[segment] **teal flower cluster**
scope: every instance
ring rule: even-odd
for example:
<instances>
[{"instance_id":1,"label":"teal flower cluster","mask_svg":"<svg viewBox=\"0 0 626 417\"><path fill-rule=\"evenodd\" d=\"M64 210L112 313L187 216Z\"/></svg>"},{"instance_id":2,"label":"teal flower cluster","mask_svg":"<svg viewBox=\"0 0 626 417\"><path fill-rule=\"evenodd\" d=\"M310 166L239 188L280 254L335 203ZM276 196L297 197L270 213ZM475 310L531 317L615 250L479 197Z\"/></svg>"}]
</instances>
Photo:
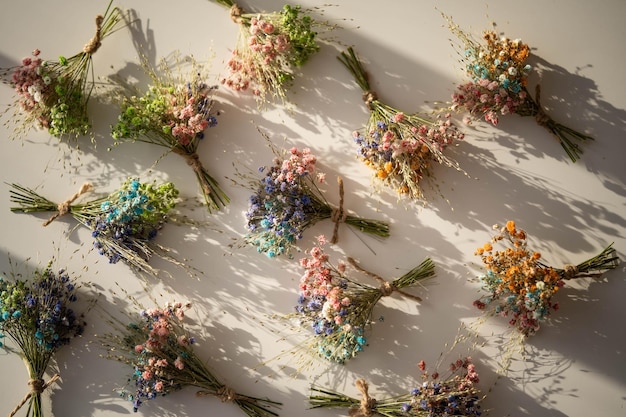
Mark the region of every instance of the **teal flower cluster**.
<instances>
[{"instance_id":1,"label":"teal flower cluster","mask_svg":"<svg viewBox=\"0 0 626 417\"><path fill-rule=\"evenodd\" d=\"M116 263L121 259L126 259L125 254L130 251L147 261L151 256L151 251L147 246L156 236L159 230L167 220L169 211L175 207L178 195L178 191L171 182L158 185L143 183L136 179L128 179L121 188L102 202L96 212L91 212L83 218L83 223L89 227L95 240L94 245L101 255L106 255L111 263Z\"/></svg>"},{"instance_id":2,"label":"teal flower cluster","mask_svg":"<svg viewBox=\"0 0 626 417\"><path fill-rule=\"evenodd\" d=\"M182 264L169 254L169 250L154 242L159 231L169 219L170 212L175 208L179 193L173 183L169 182L160 184L143 182L135 178L128 178L120 188L106 197L98 198L85 203L75 204L73 201L92 188L90 184L83 185L77 193L65 202L57 204L42 196L33 190L16 184L11 184L10 201L19 205L10 208L15 212L57 212L44 225L48 224L59 216L69 214L81 224L91 230L95 248L99 254L107 257L110 263L116 263L121 260L133 268L156 276L159 271L150 266L149 261L154 255L182 266Z\"/></svg>"}]
</instances>

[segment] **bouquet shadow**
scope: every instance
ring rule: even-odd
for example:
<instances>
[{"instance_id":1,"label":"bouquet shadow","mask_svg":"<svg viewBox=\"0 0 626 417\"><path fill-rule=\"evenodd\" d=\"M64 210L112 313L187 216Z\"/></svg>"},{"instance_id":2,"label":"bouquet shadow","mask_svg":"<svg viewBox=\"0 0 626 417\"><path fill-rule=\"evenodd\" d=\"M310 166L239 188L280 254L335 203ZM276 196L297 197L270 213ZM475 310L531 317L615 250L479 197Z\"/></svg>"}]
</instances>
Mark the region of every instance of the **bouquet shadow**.
<instances>
[{"instance_id":1,"label":"bouquet shadow","mask_svg":"<svg viewBox=\"0 0 626 417\"><path fill-rule=\"evenodd\" d=\"M569 361L555 362L553 358L538 358L534 360L533 366L537 366L544 370L544 374L537 373L535 381L530 378L520 381L513 372L504 377L491 369L481 375L481 381L494 381L490 388L482 393L487 395L482 404L484 410L488 410L487 415L514 415L517 414L538 415L550 417L563 417L568 416L556 407L552 408L549 404L554 403L555 396L564 396L577 397L575 389L571 391L564 389L560 384L564 377L559 375L569 366ZM532 383L539 379L543 379L540 396L534 393L540 389L532 389ZM491 406L491 397L495 398L495 404L511 404L510 408L503 410ZM545 385L545 378L551 378L551 382ZM550 370L556 374L550 374Z\"/></svg>"},{"instance_id":2,"label":"bouquet shadow","mask_svg":"<svg viewBox=\"0 0 626 417\"><path fill-rule=\"evenodd\" d=\"M456 202L472 201L471 208L472 216L467 216L464 210L450 210L437 208L437 214L451 222L470 230L487 231L493 226L479 219L518 218L520 223L535 224L539 223L543 225L537 232L536 242L556 241L563 249L578 252L591 252L597 249L600 233L618 236L619 232L617 227L613 228L610 224L626 226L626 218L608 207L591 199L572 194L556 186L549 177L545 177L536 171L519 167L503 166L498 163L494 154L485 150L468 140L463 145L463 165L468 172L480 181L472 181L471 186L457 186L448 196L453 207L459 204ZM450 184L458 184L472 180L452 175L444 180ZM584 221L579 215L582 211L586 214Z\"/></svg>"},{"instance_id":3,"label":"bouquet shadow","mask_svg":"<svg viewBox=\"0 0 626 417\"><path fill-rule=\"evenodd\" d=\"M528 59L529 64L536 70L529 76L530 91L537 85L541 85L541 104L552 115L565 125L588 130L594 139L580 145L588 169L597 173L604 171L613 174L620 172L617 160L611 160L615 153L611 150L618 145L618 138L626 133L626 111L615 107L604 99L595 81L583 75L586 66L578 67L576 74L537 55L531 54ZM561 155L560 159L568 161L566 155L559 151L560 146L546 130L537 125L531 129L524 118L517 118L516 123L500 125L510 133L497 139L503 146L510 149L513 155L522 160L528 159L528 154L538 158ZM594 162L601 155L604 161L597 167ZM521 136L518 126L526 130L526 137ZM536 138L528 140L528 133L536 133ZM585 157L585 153L594 156L591 158ZM593 67L590 63L587 67Z\"/></svg>"},{"instance_id":4,"label":"bouquet shadow","mask_svg":"<svg viewBox=\"0 0 626 417\"><path fill-rule=\"evenodd\" d=\"M563 404L587 403L599 400L589 397L583 386L570 382L573 375L579 375L583 372L591 377L598 376L611 379L618 384L625 369L614 346L624 344L624 333L614 323L624 319L623 315L601 307L600 301L609 305L617 300L626 280L613 278L609 272L608 283L589 279L588 285L565 286L559 294L560 310L554 313L538 333L524 338L513 328L504 323L500 317L490 318L487 322L479 320L469 325L477 350L470 355L475 358L482 356L485 363L490 363L490 374L481 373L481 383L489 389L483 391L487 396L483 404L485 409L490 409L490 397L495 397L497 404L512 404L515 408L502 411L511 412L517 411L533 415L564 416L560 410ZM499 413L498 409L491 409L490 413ZM491 327L496 321L498 327ZM579 340L586 340L583 346Z\"/></svg>"},{"instance_id":5,"label":"bouquet shadow","mask_svg":"<svg viewBox=\"0 0 626 417\"><path fill-rule=\"evenodd\" d=\"M86 333L87 340L72 353L71 361L98 365L89 371L94 377L85 379L85 368L69 369L67 375L67 388L56 392L53 404L55 414L67 414L81 408L81 415L93 415L103 411L127 413L134 407L125 395L134 391L134 381L126 381L134 369L117 357L127 355L122 349L111 349L114 335L121 330L126 338L132 335L118 326L131 326L139 318L140 308L145 305L146 311L162 304L163 296L157 296L143 288L127 290L128 286L110 289L98 288L105 296L101 296L92 314L100 314L103 320L94 321ZM249 364L254 362L254 354L258 341L255 336L243 330L225 326L214 320L208 325L204 321L206 304L192 304L190 312L185 315L185 327L193 341L195 355L228 386L247 387L240 390L249 390L251 377ZM214 412L228 414L227 409L232 408L231 400L223 401L206 394L200 395L197 388L184 384L178 389L143 406L162 415L196 415L208 407ZM259 381L253 386L261 399L271 396L272 400L280 402L288 397L277 398L277 391ZM79 404L72 400L74 389L80 389L84 393ZM72 381L79 381L81 386L73 386ZM167 299L173 296L168 294Z\"/></svg>"},{"instance_id":6,"label":"bouquet shadow","mask_svg":"<svg viewBox=\"0 0 626 417\"><path fill-rule=\"evenodd\" d=\"M618 277L616 272L607 272L607 279L597 280L589 279L588 285L581 285L577 287L564 287L559 299L561 308L550 320L551 325L546 327L544 331L527 341L527 345L537 352L555 352L560 361L567 361L578 364L584 371L610 378L617 383L622 380L622 376L626 370L626 365L620 358L614 347L626 343L626 336L621 328L614 325L626 319L626 310L604 308L619 301L619 294L626 289L626 279ZM536 376L536 381L553 373L548 368L543 375L535 375L530 368L527 372L530 378ZM586 340L585 346L580 345L579 340Z\"/></svg>"}]
</instances>

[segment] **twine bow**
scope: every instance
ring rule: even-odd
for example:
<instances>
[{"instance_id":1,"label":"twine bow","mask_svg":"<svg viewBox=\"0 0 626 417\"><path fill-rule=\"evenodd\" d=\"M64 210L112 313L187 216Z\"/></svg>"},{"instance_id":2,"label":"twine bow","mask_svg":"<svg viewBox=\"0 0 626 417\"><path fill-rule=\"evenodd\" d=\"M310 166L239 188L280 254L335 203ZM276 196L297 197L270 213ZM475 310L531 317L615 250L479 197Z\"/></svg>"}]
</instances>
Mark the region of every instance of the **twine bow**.
<instances>
[{"instance_id":1,"label":"twine bow","mask_svg":"<svg viewBox=\"0 0 626 417\"><path fill-rule=\"evenodd\" d=\"M205 178L205 176L203 173L204 167L199 159L199 155L195 152L189 153L183 149L175 147L171 151L184 157L187 163L193 170L196 174L199 180L204 191L207 195L212 192L210 187Z\"/></svg>"},{"instance_id":2,"label":"twine bow","mask_svg":"<svg viewBox=\"0 0 626 417\"><path fill-rule=\"evenodd\" d=\"M377 95L374 91L368 90L363 93L362 97L365 104L369 110L373 110L372 106L372 102L378 99Z\"/></svg>"},{"instance_id":3,"label":"twine bow","mask_svg":"<svg viewBox=\"0 0 626 417\"><path fill-rule=\"evenodd\" d=\"M55 220L57 218L64 215L69 213L71 210L71 204L80 196L93 188L90 183L84 183L79 190L79 191L74 194L67 200L57 205L57 212L52 216L45 222L44 222L42 226L45 227Z\"/></svg>"},{"instance_id":4,"label":"twine bow","mask_svg":"<svg viewBox=\"0 0 626 417\"><path fill-rule=\"evenodd\" d=\"M34 396L39 395L47 388L52 384L56 382L61 376L57 373L51 379L46 382L42 378L34 379L30 379L27 384L31 387L31 391L27 394L25 396L15 408L10 412L9 417L13 417L26 402L28 402L30 398Z\"/></svg>"},{"instance_id":5,"label":"twine bow","mask_svg":"<svg viewBox=\"0 0 626 417\"><path fill-rule=\"evenodd\" d=\"M201 390L196 392L196 396L200 397L205 396L215 396L220 399L221 402L231 402L241 398L235 391L235 390L225 385L214 392Z\"/></svg>"},{"instance_id":6,"label":"twine bow","mask_svg":"<svg viewBox=\"0 0 626 417\"><path fill-rule=\"evenodd\" d=\"M379 290L383 296L390 296L393 292L397 292L408 298L412 299L418 302L423 300L419 297L405 292L398 288L392 283L385 280L378 275L362 268L358 264L354 258L348 256L347 260L353 268L361 272L374 278L380 285Z\"/></svg>"},{"instance_id":7,"label":"twine bow","mask_svg":"<svg viewBox=\"0 0 626 417\"><path fill-rule=\"evenodd\" d=\"M83 52L90 54L94 54L98 50L101 45L101 28L104 18L102 15L98 15L95 20L96 24L96 32L92 38L85 45L83 48Z\"/></svg>"},{"instance_id":8,"label":"twine bow","mask_svg":"<svg viewBox=\"0 0 626 417\"><path fill-rule=\"evenodd\" d=\"M232 21L238 24L242 24L243 20L241 16L243 12L243 9L237 4L233 4L230 9L230 16Z\"/></svg>"},{"instance_id":9,"label":"twine bow","mask_svg":"<svg viewBox=\"0 0 626 417\"><path fill-rule=\"evenodd\" d=\"M368 417L374 415L374 411L376 406L377 401L373 398L369 396L368 391L368 383L362 379L358 379L355 383L357 389L361 392L362 396L359 407L357 408L351 408L349 412L349 417Z\"/></svg>"},{"instance_id":10,"label":"twine bow","mask_svg":"<svg viewBox=\"0 0 626 417\"><path fill-rule=\"evenodd\" d=\"M335 223L333 233L331 240L331 244L337 244L338 239L339 224L345 222L347 214L345 212L343 208L344 198L344 192L343 181L341 177L338 177L339 191L340 199L338 208L334 209L331 214L331 220Z\"/></svg>"}]
</instances>

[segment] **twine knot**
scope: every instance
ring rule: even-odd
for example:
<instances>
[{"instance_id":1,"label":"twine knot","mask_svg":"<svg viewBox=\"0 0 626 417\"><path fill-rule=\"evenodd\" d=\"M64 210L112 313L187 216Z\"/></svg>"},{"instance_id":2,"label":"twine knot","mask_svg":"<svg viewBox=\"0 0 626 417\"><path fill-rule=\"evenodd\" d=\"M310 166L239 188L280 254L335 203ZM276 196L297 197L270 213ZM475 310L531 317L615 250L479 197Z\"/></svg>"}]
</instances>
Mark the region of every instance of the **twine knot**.
<instances>
[{"instance_id":1,"label":"twine knot","mask_svg":"<svg viewBox=\"0 0 626 417\"><path fill-rule=\"evenodd\" d=\"M174 147L171 151L185 158L187 163L193 170L196 174L198 179L200 180L201 186L203 190L207 195L211 193L211 188L207 181L203 172L204 168L199 158L199 156L196 152L190 153L178 147Z\"/></svg>"},{"instance_id":2,"label":"twine knot","mask_svg":"<svg viewBox=\"0 0 626 417\"><path fill-rule=\"evenodd\" d=\"M389 296L396 290L395 286L391 283L387 281L386 281L381 284L381 285L379 289L383 296Z\"/></svg>"},{"instance_id":3,"label":"twine knot","mask_svg":"<svg viewBox=\"0 0 626 417\"><path fill-rule=\"evenodd\" d=\"M29 379L28 384L31 388L31 392L35 394L40 394L44 391L45 382L43 379L39 378L35 379Z\"/></svg>"},{"instance_id":4,"label":"twine knot","mask_svg":"<svg viewBox=\"0 0 626 417\"><path fill-rule=\"evenodd\" d=\"M104 18L102 15L98 15L95 20L96 24L96 32L92 38L85 45L83 48L83 52L90 54L94 54L98 50L101 45L101 28Z\"/></svg>"},{"instance_id":5,"label":"twine knot","mask_svg":"<svg viewBox=\"0 0 626 417\"><path fill-rule=\"evenodd\" d=\"M68 199L62 202L57 205L57 212L41 225L45 227L55 220L57 218L66 214L70 213L71 209L71 204L79 197L93 188L90 183L84 183L79 190Z\"/></svg>"},{"instance_id":6,"label":"twine knot","mask_svg":"<svg viewBox=\"0 0 626 417\"><path fill-rule=\"evenodd\" d=\"M240 24L243 22L243 18L241 16L243 12L243 9L237 4L233 4L230 9L230 16L232 21L238 24Z\"/></svg>"},{"instance_id":7,"label":"twine knot","mask_svg":"<svg viewBox=\"0 0 626 417\"><path fill-rule=\"evenodd\" d=\"M196 396L200 397L209 396L215 396L220 399L221 402L231 402L241 398L233 389L225 385L214 391L209 391L201 390L196 392Z\"/></svg>"},{"instance_id":8,"label":"twine knot","mask_svg":"<svg viewBox=\"0 0 626 417\"><path fill-rule=\"evenodd\" d=\"M358 379L355 383L356 387L360 392L362 396L359 407L357 408L351 408L349 412L349 417L368 417L374 415L374 412L377 402L374 398L370 397L368 393L368 383L362 379Z\"/></svg>"},{"instance_id":9,"label":"twine knot","mask_svg":"<svg viewBox=\"0 0 626 417\"><path fill-rule=\"evenodd\" d=\"M340 199L338 208L332 210L331 219L335 224L331 241L332 244L337 244L338 238L339 224L345 222L347 215L343 209L344 197L344 192L343 181L341 177L338 177L339 191Z\"/></svg>"},{"instance_id":10,"label":"twine knot","mask_svg":"<svg viewBox=\"0 0 626 417\"><path fill-rule=\"evenodd\" d=\"M377 95L374 91L368 90L363 93L362 98L366 105L368 109L373 110L372 107L372 102L378 99Z\"/></svg>"},{"instance_id":11,"label":"twine knot","mask_svg":"<svg viewBox=\"0 0 626 417\"><path fill-rule=\"evenodd\" d=\"M199 159L199 155L195 152L190 154L182 152L178 154L182 155L186 160L187 164L191 166L194 171L195 171L202 168L202 165Z\"/></svg>"},{"instance_id":12,"label":"twine knot","mask_svg":"<svg viewBox=\"0 0 626 417\"><path fill-rule=\"evenodd\" d=\"M56 382L61 376L57 373L51 379L46 382L40 378L33 378L28 381L28 385L30 386L31 390L9 414L9 417L13 417L19 410L31 397L39 395L47 388L52 384Z\"/></svg>"},{"instance_id":13,"label":"twine knot","mask_svg":"<svg viewBox=\"0 0 626 417\"><path fill-rule=\"evenodd\" d=\"M379 290L383 296L390 296L393 292L397 292L408 298L412 299L415 301L420 302L423 300L419 297L408 293L396 287L392 282L388 282L378 275L363 268L359 266L357 262L351 257L347 258L348 263L357 270L361 272L374 278L380 285Z\"/></svg>"},{"instance_id":14,"label":"twine knot","mask_svg":"<svg viewBox=\"0 0 626 417\"><path fill-rule=\"evenodd\" d=\"M539 83L536 87L536 92L535 99L537 106L537 112L535 115L535 120L540 126L547 127L551 119L543 109L541 102L541 88Z\"/></svg>"},{"instance_id":15,"label":"twine knot","mask_svg":"<svg viewBox=\"0 0 626 417\"><path fill-rule=\"evenodd\" d=\"M563 279L569 279L589 277L598 279L602 276L602 272L594 273L587 273L583 271L581 272L579 268L575 265L571 264L565 264L563 267Z\"/></svg>"},{"instance_id":16,"label":"twine knot","mask_svg":"<svg viewBox=\"0 0 626 417\"><path fill-rule=\"evenodd\" d=\"M222 386L217 392L217 396L221 401L222 402L231 402L237 398L237 395L235 391L231 388L227 386Z\"/></svg>"},{"instance_id":17,"label":"twine knot","mask_svg":"<svg viewBox=\"0 0 626 417\"><path fill-rule=\"evenodd\" d=\"M576 265L571 264L567 264L563 266L564 274L564 278L567 279L575 278L578 274L579 270Z\"/></svg>"}]
</instances>

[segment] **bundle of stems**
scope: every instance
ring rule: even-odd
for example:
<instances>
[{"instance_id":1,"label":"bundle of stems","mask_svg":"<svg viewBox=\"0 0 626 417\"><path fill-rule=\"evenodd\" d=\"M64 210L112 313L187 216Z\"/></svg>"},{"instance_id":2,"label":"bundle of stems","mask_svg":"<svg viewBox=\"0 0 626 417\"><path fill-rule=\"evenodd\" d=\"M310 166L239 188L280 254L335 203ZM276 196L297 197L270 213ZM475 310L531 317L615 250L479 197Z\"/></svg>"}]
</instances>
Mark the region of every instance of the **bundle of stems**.
<instances>
[{"instance_id":1,"label":"bundle of stems","mask_svg":"<svg viewBox=\"0 0 626 417\"><path fill-rule=\"evenodd\" d=\"M122 12L118 7L112 7L113 0L110 0L105 13L96 17L96 32L81 51L69 57L60 56L58 61L40 59L40 49L33 50L32 57L23 58L21 66L1 71L2 75L12 74L10 80L2 80L14 87L17 97L14 107L13 121L17 124L14 134L20 136L33 125L47 129L52 136L59 138L66 136L75 137L87 134L92 125L87 112L88 103L94 88L93 63L93 56L102 45L102 41L120 28L123 21Z\"/></svg>"},{"instance_id":2,"label":"bundle of stems","mask_svg":"<svg viewBox=\"0 0 626 417\"><path fill-rule=\"evenodd\" d=\"M618 266L619 258L611 243L598 254L576 265L568 264L560 268L551 266L542 261L542 254L528 247L527 235L525 231L517 227L515 221L509 220L504 227L493 226L501 230L491 240L476 250L475 254L481 257L487 272L479 277L487 294L474 301L474 305L481 310L489 308L489 313L508 318L510 325L515 327L524 336L534 335L539 329L540 324L559 308L558 302L553 301L553 296L565 285L567 280L589 277L600 278L604 272L614 269ZM501 244L506 247L502 250L495 249L494 244Z\"/></svg>"},{"instance_id":3,"label":"bundle of stems","mask_svg":"<svg viewBox=\"0 0 626 417\"><path fill-rule=\"evenodd\" d=\"M207 84L204 66L191 57L182 59L177 55L173 67L164 58L157 69L153 67L145 56L140 56L142 66L151 80L151 85L143 92L136 86L116 80L111 80L123 84L113 94L120 107L120 114L117 122L112 128L112 136L118 144L128 142L142 142L165 148L167 151L181 156L192 169L201 188L201 192L209 212L222 209L231 201L201 161L198 152L199 146L205 137L205 130L216 126L218 112L214 109L215 103L213 94L217 87ZM188 74L182 74L182 67L190 67ZM180 72L174 74L175 69Z\"/></svg>"},{"instance_id":4,"label":"bundle of stems","mask_svg":"<svg viewBox=\"0 0 626 417\"><path fill-rule=\"evenodd\" d=\"M213 396L218 398L223 402L233 402L249 417L264 417L279 416L274 410L282 404L267 398L261 398L240 394L217 378L204 361L199 358L193 348L197 340L187 331L183 323L185 309L191 308L191 304L167 303L163 308L141 309L140 314L129 314L127 322L113 317L108 321L118 332L103 334L101 342L107 352L105 358L125 363L131 367L132 375L129 380L135 384L133 388L121 390L120 395L132 401L134 412L146 401L155 399L186 387L194 387L199 389L196 393L197 397Z\"/></svg>"},{"instance_id":5,"label":"bundle of stems","mask_svg":"<svg viewBox=\"0 0 626 417\"><path fill-rule=\"evenodd\" d=\"M99 254L106 256L111 264L121 260L134 269L155 276L160 272L149 264L150 259L155 256L179 266L185 267L184 263L171 256L171 250L156 243L155 238L160 230L171 218L171 214L178 200L178 192L173 183L142 183L138 179L130 178L124 182L120 188L107 196L98 198L82 203L74 201L92 189L91 183L84 183L78 191L68 199L60 203L53 202L34 190L14 183L10 184L10 202L18 205L9 208L13 212L33 213L48 212L54 213L42 226L46 226L61 216L70 215L81 225L91 230L95 248Z\"/></svg>"},{"instance_id":6,"label":"bundle of stems","mask_svg":"<svg viewBox=\"0 0 626 417\"><path fill-rule=\"evenodd\" d=\"M369 111L369 117L364 127L353 132L353 139L358 146L357 157L375 171L374 178L393 188L401 195L414 199L424 198L421 182L424 177L432 177L430 168L432 160L461 171L459 164L443 154L443 150L457 140L463 139L465 135L452 124L450 113L446 113L442 118L440 114L432 118L418 113L405 113L382 101L370 87L369 76L362 62L351 47L337 56L339 60L353 76L355 81L363 91L363 100Z\"/></svg>"},{"instance_id":7,"label":"bundle of stems","mask_svg":"<svg viewBox=\"0 0 626 417\"><path fill-rule=\"evenodd\" d=\"M240 31L236 46L228 63L229 75L222 79L222 83L236 91L252 91L259 105L274 99L285 101L287 90L292 84L296 74L296 69L302 66L320 49L315 28L323 25L313 19L299 6L284 5L282 10L274 12L245 12L242 7L232 0L211 0L229 8L231 19L240 26Z\"/></svg>"},{"instance_id":8,"label":"bundle of stems","mask_svg":"<svg viewBox=\"0 0 626 417\"><path fill-rule=\"evenodd\" d=\"M298 320L303 327L310 328L314 334L305 344L310 353L332 362L343 364L363 351L367 343L366 332L372 322L372 311L381 298L396 293L420 303L421 298L403 291L406 288L417 285L435 275L435 263L429 257L401 276L391 281L387 281L378 275L364 269L352 258L347 258L348 263L356 270L374 278L380 286L376 287L364 284L349 277L344 263L340 263L336 266L329 261L329 257L319 245L309 250L309 257L300 261L305 270L299 283L300 292L296 312L286 316ZM320 242L325 242L325 237L319 236Z\"/></svg>"},{"instance_id":9,"label":"bundle of stems","mask_svg":"<svg viewBox=\"0 0 626 417\"><path fill-rule=\"evenodd\" d=\"M361 395L360 399L348 396L337 391L315 385L311 387L312 394L308 397L311 408L348 408L350 417L365 417L377 415L388 417L404 417L408 416L423 417L477 417L482 415L480 391L476 386L480 379L471 358L467 357L450 364L449 375L441 377L438 372L427 373L424 361L420 361L418 366L421 371L422 382L417 385L407 393L382 399L373 399L369 393L369 384L363 379L356 380L355 384Z\"/></svg>"},{"instance_id":10,"label":"bundle of stems","mask_svg":"<svg viewBox=\"0 0 626 417\"><path fill-rule=\"evenodd\" d=\"M76 301L79 287L64 269L54 272L52 268L53 260L44 269L34 271L26 280L20 277L13 280L0 277L0 347L4 336L16 345L28 371L30 391L14 408L8 416L14 416L24 405L28 404L26 414L30 417L42 417L44 413L42 407L42 393L59 379L60 374L54 374L48 381L44 380L45 374L56 353L64 346L70 343L73 338L82 334L85 324L83 317L73 310L72 305Z\"/></svg>"},{"instance_id":11,"label":"bundle of stems","mask_svg":"<svg viewBox=\"0 0 626 417\"><path fill-rule=\"evenodd\" d=\"M261 179L251 179L249 185L255 192L249 199L249 208L246 213L248 232L245 237L246 242L257 247L257 251L265 253L271 258L283 254L290 255L290 251L303 236L304 231L320 221L329 219L336 223L330 243L337 243L340 223L344 223L362 232L379 237L385 238L389 236L389 224L381 220L369 219L348 212L344 207L344 189L342 177L338 177L339 193L339 205L335 206L329 203L316 183L325 182L325 174L316 170L317 157L307 148L301 150L294 147L288 152L281 153L273 147L272 148L276 156L271 166L258 169L266 175Z\"/></svg>"}]
</instances>

